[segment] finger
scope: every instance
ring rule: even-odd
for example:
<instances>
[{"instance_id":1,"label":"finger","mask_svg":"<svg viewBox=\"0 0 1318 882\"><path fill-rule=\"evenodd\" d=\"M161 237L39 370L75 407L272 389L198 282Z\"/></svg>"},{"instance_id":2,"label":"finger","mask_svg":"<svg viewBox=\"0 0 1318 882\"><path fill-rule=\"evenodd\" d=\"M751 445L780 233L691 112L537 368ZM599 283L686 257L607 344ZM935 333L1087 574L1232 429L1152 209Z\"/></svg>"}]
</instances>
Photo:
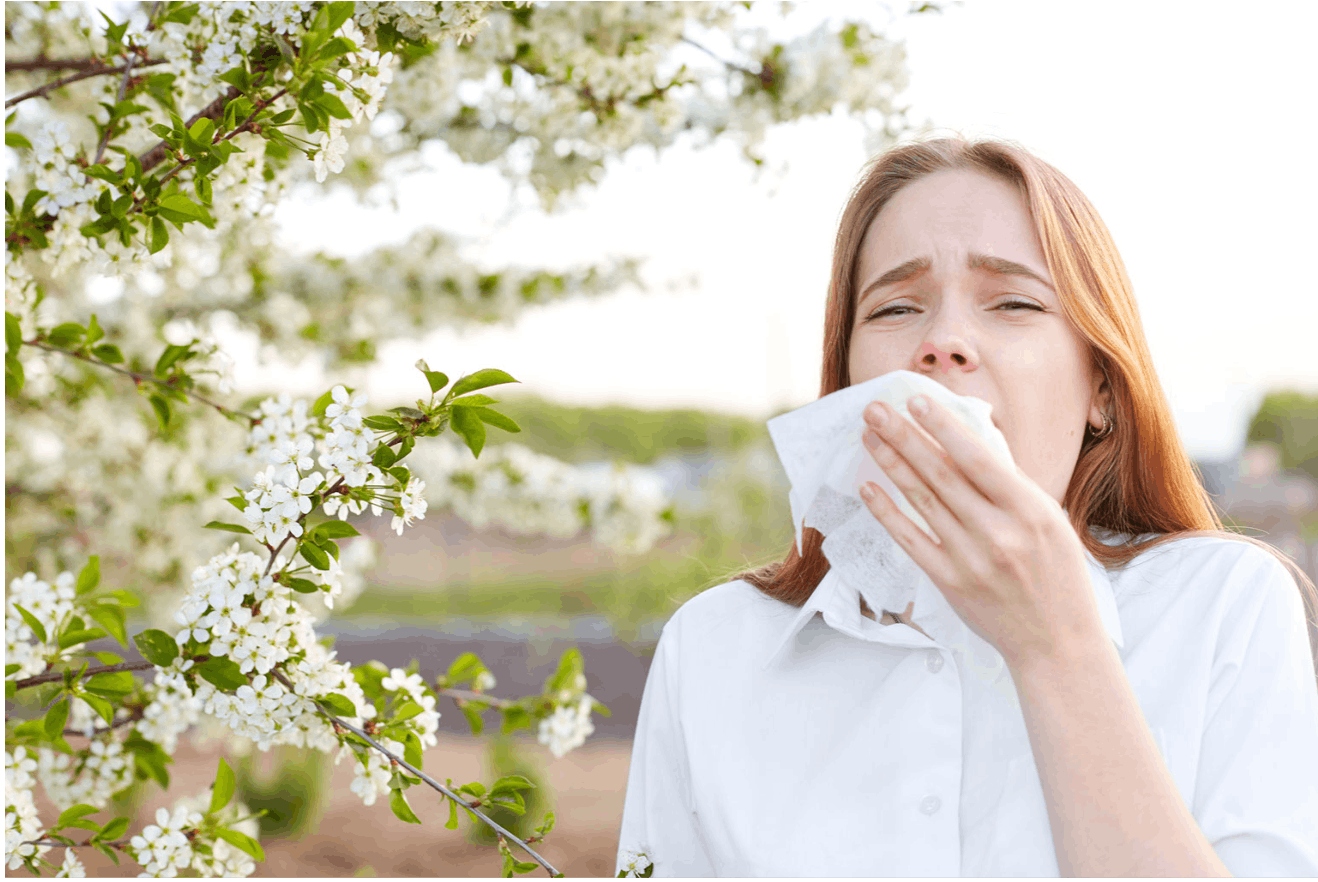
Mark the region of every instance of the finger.
<instances>
[{"instance_id":1,"label":"finger","mask_svg":"<svg viewBox=\"0 0 1318 882\"><path fill-rule=\"evenodd\" d=\"M978 495L997 507L1017 510L1024 503L1018 468L1007 463L980 438L946 408L928 396L920 396L927 404L927 411L921 414L915 400L911 402L910 410L916 424L934 438L943 449L948 460L956 466L962 478L978 491Z\"/></svg>"},{"instance_id":2,"label":"finger","mask_svg":"<svg viewBox=\"0 0 1318 882\"><path fill-rule=\"evenodd\" d=\"M873 482L866 482L860 489L863 500L871 512L897 543L936 584L950 584L953 575L950 563L943 549L928 537L926 533L905 515L900 510L885 491Z\"/></svg>"},{"instance_id":3,"label":"finger","mask_svg":"<svg viewBox=\"0 0 1318 882\"><path fill-rule=\"evenodd\" d=\"M994 517L994 505L970 480L948 451L943 448L942 442L906 419L885 403L875 402L865 409L865 418L873 425L874 416L882 415L879 434L909 466L924 487L931 489L942 504L963 528L979 533L975 526L987 523ZM924 513L912 498L912 504Z\"/></svg>"},{"instance_id":4,"label":"finger","mask_svg":"<svg viewBox=\"0 0 1318 882\"><path fill-rule=\"evenodd\" d=\"M941 490L933 488L914 470L909 462L895 449L876 434L873 429L866 429L863 440L876 464L892 481L914 508L926 521L944 548L950 544L959 546L966 537L966 530L962 523L941 499Z\"/></svg>"}]
</instances>

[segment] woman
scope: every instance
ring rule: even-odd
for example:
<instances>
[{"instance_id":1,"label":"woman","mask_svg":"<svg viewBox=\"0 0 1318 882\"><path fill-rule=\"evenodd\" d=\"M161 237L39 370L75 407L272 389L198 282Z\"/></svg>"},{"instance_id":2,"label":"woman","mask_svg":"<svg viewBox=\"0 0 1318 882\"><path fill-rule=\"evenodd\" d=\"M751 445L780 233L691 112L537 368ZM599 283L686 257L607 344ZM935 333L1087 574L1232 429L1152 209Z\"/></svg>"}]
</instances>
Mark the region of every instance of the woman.
<instances>
[{"instance_id":1,"label":"woman","mask_svg":"<svg viewBox=\"0 0 1318 882\"><path fill-rule=\"evenodd\" d=\"M978 676L963 651L938 641L944 625L923 610L870 611L821 555L821 534L809 528L783 562L743 574L684 603L667 624L656 649L640 708L620 837L618 869L664 876L1111 876L1318 876L1318 696L1301 595L1284 561L1312 597L1314 584L1269 545L1224 531L1179 440L1153 368L1123 265L1103 221L1073 183L1051 166L1008 142L941 139L897 147L877 159L851 196L836 235L820 396L898 369L924 373L954 392L987 400L1018 466L1014 472L935 403L915 426L877 402L865 410L874 459L939 536L935 544L879 490L866 504L960 619L1002 656L997 683ZM1098 612L1103 603L1120 611L1110 624Z\"/></svg>"}]
</instances>

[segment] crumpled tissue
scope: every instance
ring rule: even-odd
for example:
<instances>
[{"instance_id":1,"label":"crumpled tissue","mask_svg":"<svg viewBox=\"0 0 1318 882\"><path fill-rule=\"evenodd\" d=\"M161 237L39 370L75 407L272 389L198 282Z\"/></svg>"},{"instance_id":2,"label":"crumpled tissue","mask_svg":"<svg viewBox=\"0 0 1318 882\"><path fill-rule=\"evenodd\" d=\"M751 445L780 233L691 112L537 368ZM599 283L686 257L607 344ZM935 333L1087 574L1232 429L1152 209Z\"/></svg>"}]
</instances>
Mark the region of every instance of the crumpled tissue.
<instances>
[{"instance_id":1,"label":"crumpled tissue","mask_svg":"<svg viewBox=\"0 0 1318 882\"><path fill-rule=\"evenodd\" d=\"M910 520L939 542L926 521L876 463L861 439L866 428L862 412L872 401L883 400L914 425L907 403L912 396L925 394L957 417L1011 467L1015 466L1005 437L991 421L991 404L978 398L958 395L931 378L900 369L840 390L767 421L770 437L790 481L789 499L798 551L802 548L803 527L810 526L825 536L821 551L846 583L856 588L877 616L885 609L900 613L921 594L927 595L915 608L921 623L942 623L930 636L941 636L981 664L974 665L987 678L1002 670L1001 655L966 627L912 558L901 548L860 498L859 489L867 480L879 484Z\"/></svg>"}]
</instances>

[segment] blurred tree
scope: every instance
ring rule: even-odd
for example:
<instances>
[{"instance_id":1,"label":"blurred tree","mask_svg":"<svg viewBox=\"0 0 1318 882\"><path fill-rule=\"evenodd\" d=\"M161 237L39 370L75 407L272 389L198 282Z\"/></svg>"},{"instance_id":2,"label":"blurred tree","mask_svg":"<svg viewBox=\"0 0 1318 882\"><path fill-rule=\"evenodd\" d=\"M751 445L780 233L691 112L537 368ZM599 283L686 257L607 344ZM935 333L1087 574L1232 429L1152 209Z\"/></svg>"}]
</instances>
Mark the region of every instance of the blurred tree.
<instances>
[{"instance_id":1,"label":"blurred tree","mask_svg":"<svg viewBox=\"0 0 1318 882\"><path fill-rule=\"evenodd\" d=\"M1280 449L1280 465L1282 469L1298 469L1318 482L1318 397L1290 390L1268 392L1251 420L1246 435L1246 443L1271 442Z\"/></svg>"}]
</instances>

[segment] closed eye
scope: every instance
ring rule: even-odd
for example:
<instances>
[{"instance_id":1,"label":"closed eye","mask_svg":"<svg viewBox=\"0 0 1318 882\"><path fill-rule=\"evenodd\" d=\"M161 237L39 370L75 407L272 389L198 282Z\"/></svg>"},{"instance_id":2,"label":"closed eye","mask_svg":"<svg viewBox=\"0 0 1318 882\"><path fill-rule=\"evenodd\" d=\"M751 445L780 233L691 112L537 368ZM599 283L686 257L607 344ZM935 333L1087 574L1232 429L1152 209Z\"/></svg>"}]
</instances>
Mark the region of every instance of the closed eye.
<instances>
[{"instance_id":1,"label":"closed eye","mask_svg":"<svg viewBox=\"0 0 1318 882\"><path fill-rule=\"evenodd\" d=\"M1025 301L1009 301L998 305L995 309L1018 308L1030 309L1035 311L1044 312L1043 308L1033 303ZM912 307L906 306L893 306L875 312L868 316L867 320L898 314L901 310L911 311L915 311Z\"/></svg>"}]
</instances>

